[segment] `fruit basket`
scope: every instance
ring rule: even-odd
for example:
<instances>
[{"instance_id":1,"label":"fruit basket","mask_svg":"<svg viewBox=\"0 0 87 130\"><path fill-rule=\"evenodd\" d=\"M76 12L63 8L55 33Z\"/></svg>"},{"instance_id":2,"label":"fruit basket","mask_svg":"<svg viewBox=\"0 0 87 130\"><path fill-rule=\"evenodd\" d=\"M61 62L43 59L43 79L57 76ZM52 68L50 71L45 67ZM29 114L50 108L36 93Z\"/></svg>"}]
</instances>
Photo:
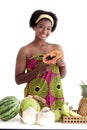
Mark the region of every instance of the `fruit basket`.
<instances>
[{"instance_id":1,"label":"fruit basket","mask_svg":"<svg viewBox=\"0 0 87 130\"><path fill-rule=\"evenodd\" d=\"M72 124L77 123L77 124L80 123L84 124L85 123L86 125L87 121L87 116L76 117L72 116L71 117L65 116L63 116L62 121L64 123L71 123L69 124L74 123ZM77 110L73 110L76 112L77 112Z\"/></svg>"}]
</instances>

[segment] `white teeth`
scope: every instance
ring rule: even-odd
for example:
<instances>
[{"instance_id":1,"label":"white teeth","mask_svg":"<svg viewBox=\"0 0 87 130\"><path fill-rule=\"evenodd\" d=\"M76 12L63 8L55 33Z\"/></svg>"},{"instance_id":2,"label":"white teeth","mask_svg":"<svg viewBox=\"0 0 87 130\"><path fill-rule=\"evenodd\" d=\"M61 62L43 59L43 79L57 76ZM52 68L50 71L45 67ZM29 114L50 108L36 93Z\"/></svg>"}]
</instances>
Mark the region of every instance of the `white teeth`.
<instances>
[{"instance_id":1,"label":"white teeth","mask_svg":"<svg viewBox=\"0 0 87 130\"><path fill-rule=\"evenodd\" d=\"M43 35L41 36L45 38L45 36Z\"/></svg>"},{"instance_id":2,"label":"white teeth","mask_svg":"<svg viewBox=\"0 0 87 130\"><path fill-rule=\"evenodd\" d=\"M41 37L45 38L46 36L47 35L41 34Z\"/></svg>"}]
</instances>

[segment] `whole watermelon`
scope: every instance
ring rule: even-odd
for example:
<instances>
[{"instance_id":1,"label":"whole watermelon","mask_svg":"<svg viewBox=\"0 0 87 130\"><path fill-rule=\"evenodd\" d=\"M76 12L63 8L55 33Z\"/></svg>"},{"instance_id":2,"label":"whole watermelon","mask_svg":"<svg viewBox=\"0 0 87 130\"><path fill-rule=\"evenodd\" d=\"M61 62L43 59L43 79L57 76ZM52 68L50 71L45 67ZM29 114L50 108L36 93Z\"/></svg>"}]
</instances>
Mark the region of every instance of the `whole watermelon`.
<instances>
[{"instance_id":1,"label":"whole watermelon","mask_svg":"<svg viewBox=\"0 0 87 130\"><path fill-rule=\"evenodd\" d=\"M19 99L14 96L8 96L0 100L0 119L4 121L7 121L13 118L19 113L20 109L20 101L18 100Z\"/></svg>"}]
</instances>

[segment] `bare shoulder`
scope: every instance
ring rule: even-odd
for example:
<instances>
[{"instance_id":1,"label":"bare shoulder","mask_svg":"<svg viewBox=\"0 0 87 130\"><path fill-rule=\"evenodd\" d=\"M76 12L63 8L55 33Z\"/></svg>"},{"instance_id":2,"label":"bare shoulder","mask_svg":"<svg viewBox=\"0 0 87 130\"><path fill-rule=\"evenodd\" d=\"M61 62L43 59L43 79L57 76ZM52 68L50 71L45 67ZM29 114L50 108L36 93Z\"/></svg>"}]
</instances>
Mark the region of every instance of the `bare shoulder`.
<instances>
[{"instance_id":1,"label":"bare shoulder","mask_svg":"<svg viewBox=\"0 0 87 130\"><path fill-rule=\"evenodd\" d=\"M61 45L59 44L53 44L53 47L54 49L63 51L63 49Z\"/></svg>"},{"instance_id":2,"label":"bare shoulder","mask_svg":"<svg viewBox=\"0 0 87 130\"><path fill-rule=\"evenodd\" d=\"M53 46L54 50L55 50L61 51L63 58L64 56L64 52L62 46L59 44L54 44Z\"/></svg>"},{"instance_id":3,"label":"bare shoulder","mask_svg":"<svg viewBox=\"0 0 87 130\"><path fill-rule=\"evenodd\" d=\"M27 44L29 45L26 45L20 48L18 54L18 55L22 57L22 56L28 58L26 57L30 57L30 49L31 51L30 47L31 49L31 45Z\"/></svg>"},{"instance_id":4,"label":"bare shoulder","mask_svg":"<svg viewBox=\"0 0 87 130\"><path fill-rule=\"evenodd\" d=\"M19 54L22 54L27 53L27 49L28 51L27 46L24 46L19 49Z\"/></svg>"}]
</instances>

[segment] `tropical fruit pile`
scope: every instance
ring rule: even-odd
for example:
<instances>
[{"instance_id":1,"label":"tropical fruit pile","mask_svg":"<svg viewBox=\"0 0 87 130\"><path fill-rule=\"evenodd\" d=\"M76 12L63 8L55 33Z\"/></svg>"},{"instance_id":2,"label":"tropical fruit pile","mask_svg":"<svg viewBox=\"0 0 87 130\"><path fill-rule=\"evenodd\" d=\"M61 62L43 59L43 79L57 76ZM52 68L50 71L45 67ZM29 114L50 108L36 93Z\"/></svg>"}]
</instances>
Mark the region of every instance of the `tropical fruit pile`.
<instances>
[{"instance_id":1,"label":"tropical fruit pile","mask_svg":"<svg viewBox=\"0 0 87 130\"><path fill-rule=\"evenodd\" d=\"M0 119L4 121L7 121L14 118L17 114L19 114L21 119L22 119L23 123L30 124L37 124L45 126L48 125L46 126L50 125L55 122L61 122L63 117L65 116L68 117L78 117L78 118L86 114L83 113L86 113L87 113L87 102L85 95L87 93L83 91L85 90L86 92L86 88L87 86L82 82L81 88L82 86L83 94L84 96L82 98L81 102L79 103L78 112L77 114L74 110L73 112L72 108L68 105L70 104L64 103L61 108L60 110L60 108L56 109L51 109L48 107L43 107L43 109L40 105L39 101L45 103L45 100L42 98L36 95L37 96L32 96L30 95L26 97L21 101L19 101L19 99L14 96L8 96L0 100ZM85 104L84 107L83 109L83 104ZM85 98L85 100L83 99ZM84 111L85 109L85 112Z\"/></svg>"},{"instance_id":2,"label":"tropical fruit pile","mask_svg":"<svg viewBox=\"0 0 87 130\"><path fill-rule=\"evenodd\" d=\"M60 110L59 108L54 110L55 109L51 109L48 107L43 107L42 109L38 101L38 100L42 101L45 103L43 99L39 99L42 97L38 97L38 99L36 97L34 98L31 96L27 96L29 97L25 97L21 102L20 109L20 115L23 122L27 124L38 124L44 126L52 125L52 123L58 122L62 121L62 117L65 116L71 117L72 116L78 117L82 116L78 114L72 110L71 109L67 103L64 103L64 104L61 108Z\"/></svg>"}]
</instances>

